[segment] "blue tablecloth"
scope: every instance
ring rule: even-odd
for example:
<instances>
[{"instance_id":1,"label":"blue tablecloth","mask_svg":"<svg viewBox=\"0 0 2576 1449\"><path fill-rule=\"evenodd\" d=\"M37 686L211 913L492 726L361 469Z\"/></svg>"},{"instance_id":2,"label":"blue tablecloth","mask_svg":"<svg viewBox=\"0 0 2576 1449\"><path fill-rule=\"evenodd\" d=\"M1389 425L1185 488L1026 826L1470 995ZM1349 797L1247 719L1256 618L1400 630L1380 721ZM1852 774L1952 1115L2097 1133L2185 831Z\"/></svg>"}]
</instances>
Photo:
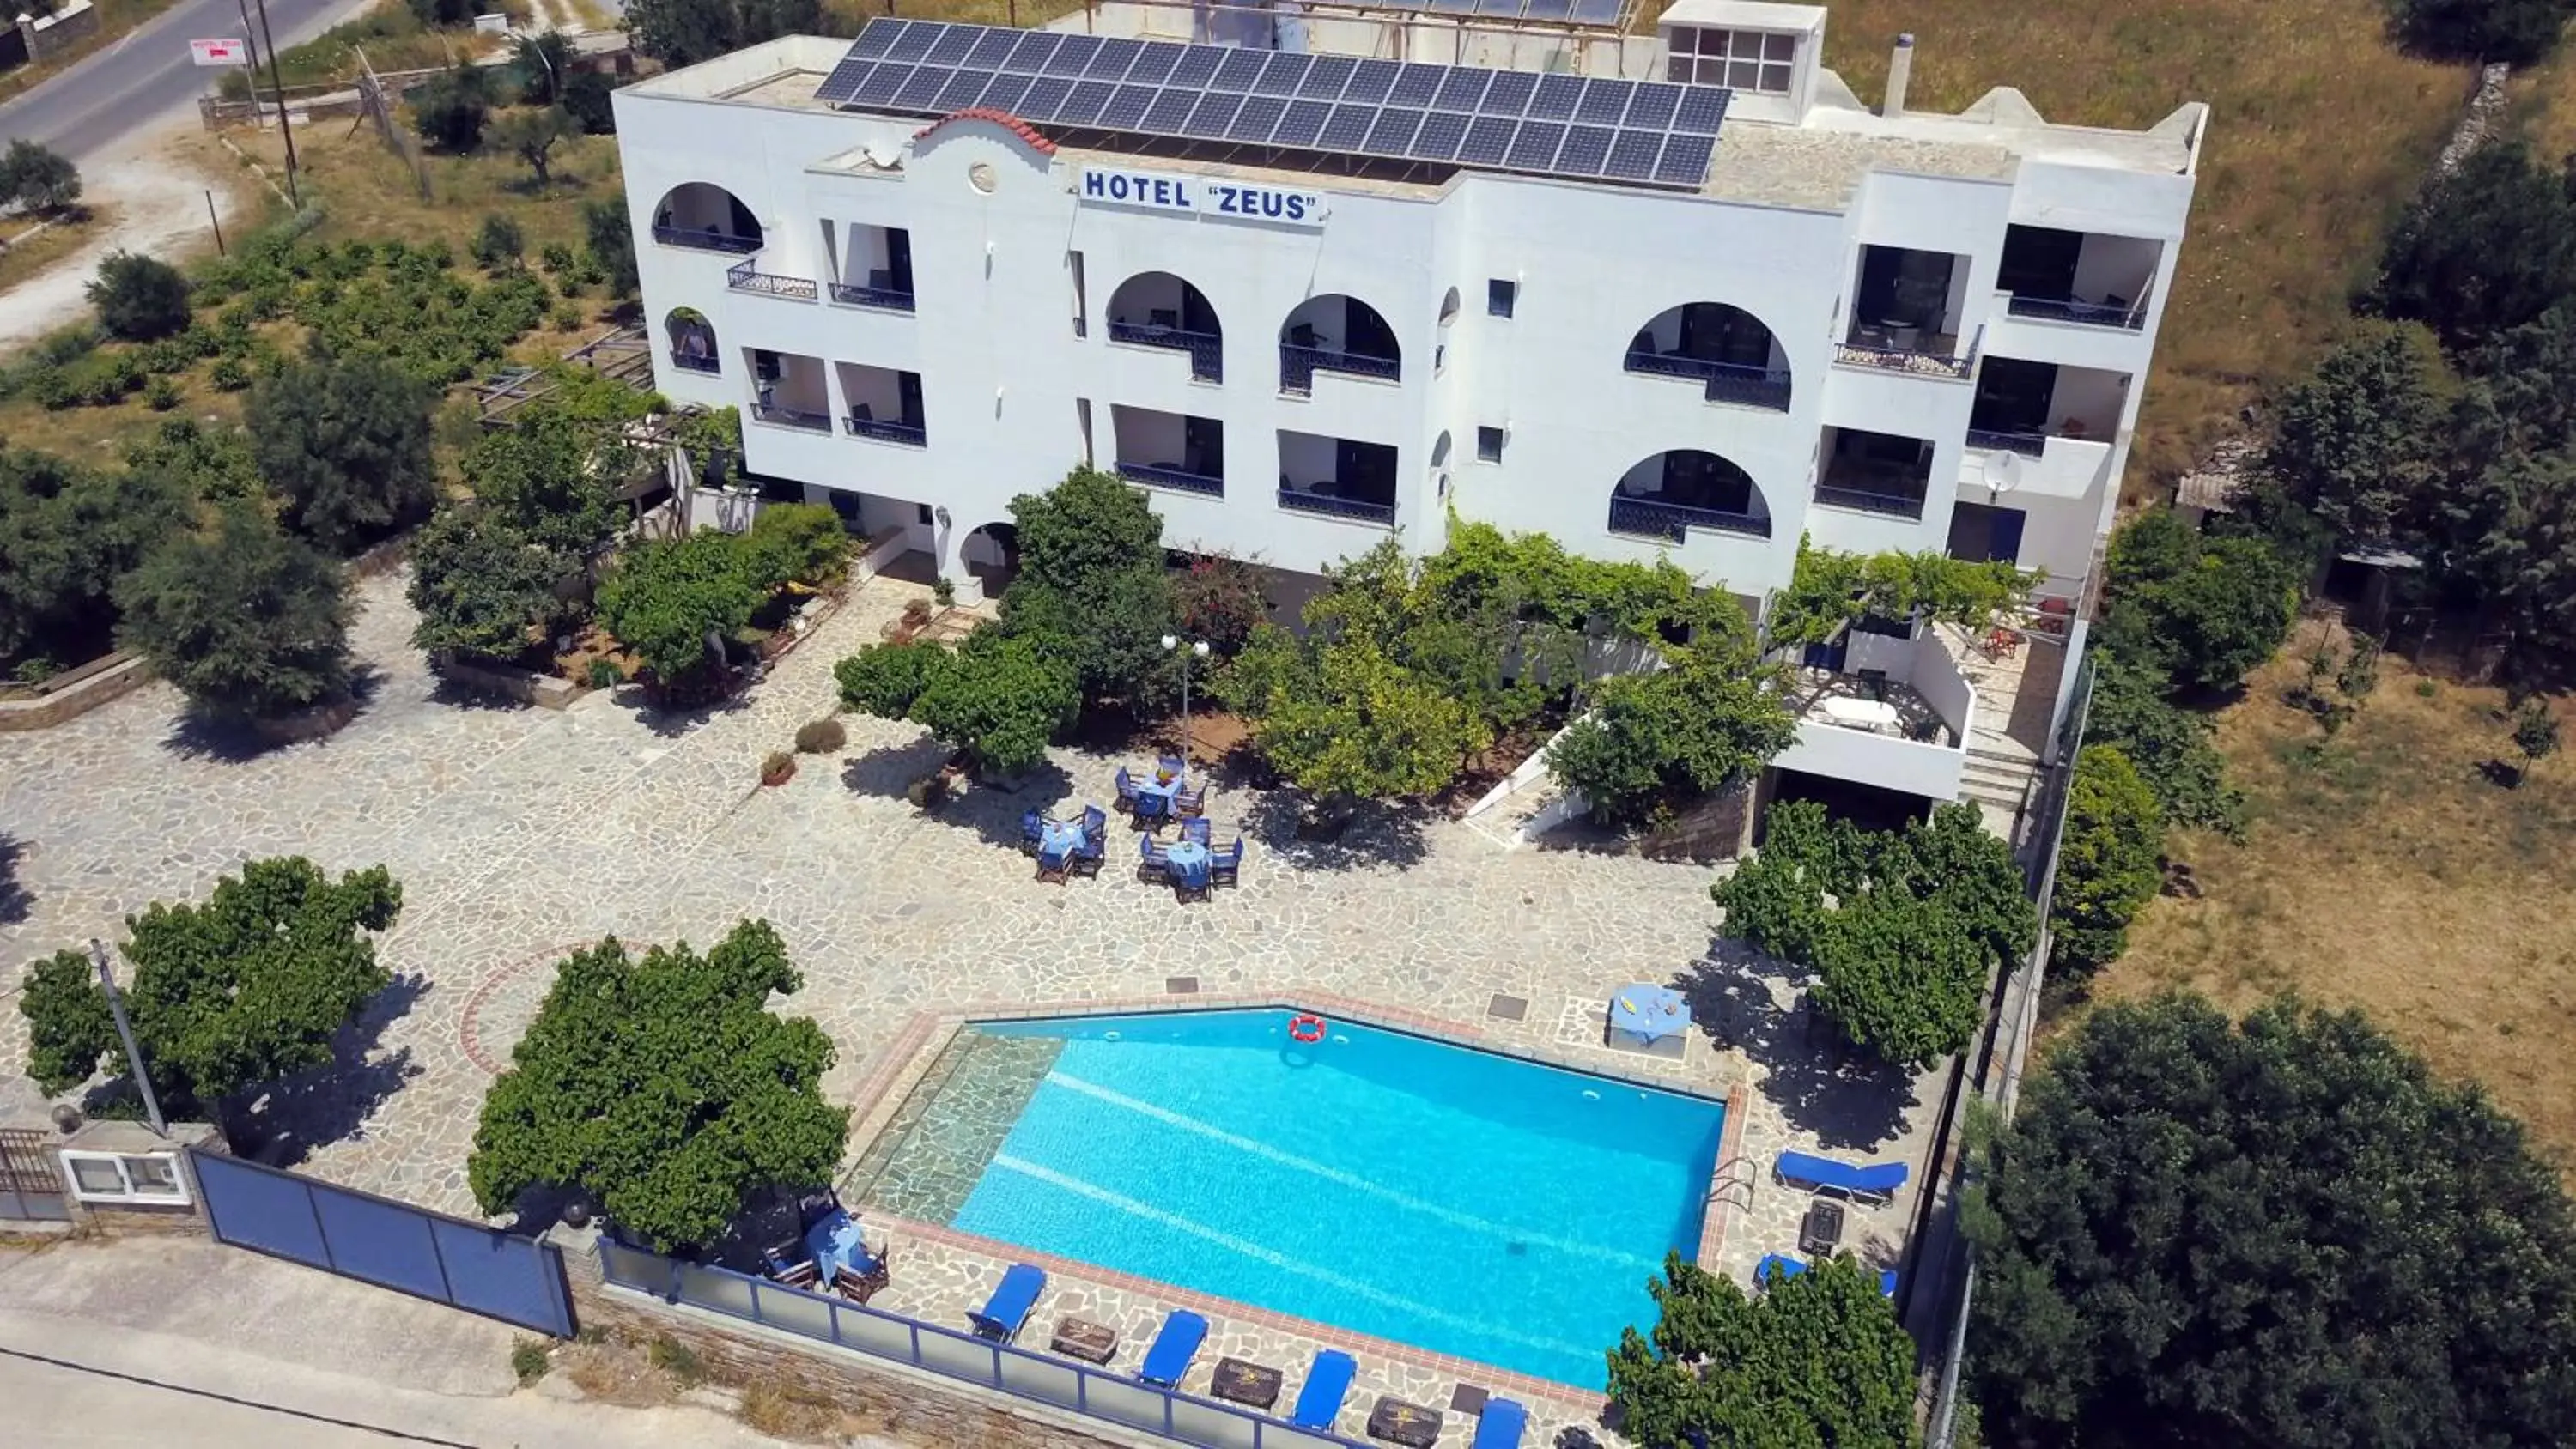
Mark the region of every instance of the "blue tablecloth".
<instances>
[{"instance_id":1,"label":"blue tablecloth","mask_svg":"<svg viewBox=\"0 0 2576 1449\"><path fill-rule=\"evenodd\" d=\"M1050 821L1042 823L1039 853L1042 858L1060 860L1078 852L1085 843L1085 835L1080 821Z\"/></svg>"},{"instance_id":2,"label":"blue tablecloth","mask_svg":"<svg viewBox=\"0 0 2576 1449\"><path fill-rule=\"evenodd\" d=\"M1186 774L1176 774L1169 782L1156 782L1150 772L1133 780L1140 807L1144 813L1169 815L1173 812L1175 796L1184 788Z\"/></svg>"},{"instance_id":3,"label":"blue tablecloth","mask_svg":"<svg viewBox=\"0 0 2576 1449\"><path fill-rule=\"evenodd\" d=\"M838 1271L843 1268L862 1275L875 1265L863 1247L859 1222L844 1210L835 1210L815 1224L806 1234L805 1244L817 1267L820 1287L829 1289Z\"/></svg>"},{"instance_id":4,"label":"blue tablecloth","mask_svg":"<svg viewBox=\"0 0 2576 1449\"><path fill-rule=\"evenodd\" d=\"M1203 887L1208 883L1211 864L1211 852L1205 844L1185 839L1169 845L1165 851L1168 873L1177 883L1195 888Z\"/></svg>"},{"instance_id":5,"label":"blue tablecloth","mask_svg":"<svg viewBox=\"0 0 2576 1449\"><path fill-rule=\"evenodd\" d=\"M1686 1031L1692 1020L1678 990L1640 983L1621 987L1612 997L1609 1010L1609 1026L1612 1031L1633 1033L1649 1042Z\"/></svg>"}]
</instances>

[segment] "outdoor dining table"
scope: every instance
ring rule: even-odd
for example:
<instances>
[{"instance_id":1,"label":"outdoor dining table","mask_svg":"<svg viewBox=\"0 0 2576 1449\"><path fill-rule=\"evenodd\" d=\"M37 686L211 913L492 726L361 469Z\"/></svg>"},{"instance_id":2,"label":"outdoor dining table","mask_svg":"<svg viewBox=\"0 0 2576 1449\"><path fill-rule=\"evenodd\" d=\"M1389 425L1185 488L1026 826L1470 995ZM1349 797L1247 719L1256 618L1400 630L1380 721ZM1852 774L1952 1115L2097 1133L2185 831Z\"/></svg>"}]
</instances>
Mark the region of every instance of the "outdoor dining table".
<instances>
[{"instance_id":1,"label":"outdoor dining table","mask_svg":"<svg viewBox=\"0 0 2576 1449\"><path fill-rule=\"evenodd\" d=\"M806 1233L805 1244L817 1268L820 1283L828 1285L834 1282L839 1271L845 1268L854 1273L863 1273L874 1264L862 1243L860 1223L844 1209L834 1209L814 1224Z\"/></svg>"},{"instance_id":2,"label":"outdoor dining table","mask_svg":"<svg viewBox=\"0 0 2576 1449\"><path fill-rule=\"evenodd\" d=\"M1621 987L1611 998L1608 1015L1609 1032L1631 1034L1649 1047L1660 1038L1686 1032L1692 1020L1680 991L1647 983L1636 983Z\"/></svg>"},{"instance_id":3,"label":"outdoor dining table","mask_svg":"<svg viewBox=\"0 0 2576 1449\"><path fill-rule=\"evenodd\" d=\"M1158 780L1149 775L1135 778L1134 783L1137 799L1137 813L1168 818L1174 813L1176 796L1184 788L1185 774L1175 773L1167 780Z\"/></svg>"},{"instance_id":4,"label":"outdoor dining table","mask_svg":"<svg viewBox=\"0 0 2576 1449\"><path fill-rule=\"evenodd\" d=\"M1061 862L1078 852L1086 842L1083 826L1079 820L1049 820L1042 823L1039 848L1039 856L1042 862Z\"/></svg>"},{"instance_id":5,"label":"outdoor dining table","mask_svg":"<svg viewBox=\"0 0 2576 1449\"><path fill-rule=\"evenodd\" d=\"M1201 841L1182 839L1164 848L1167 873L1175 884L1193 890L1205 889L1209 885L1212 857L1209 847Z\"/></svg>"}]
</instances>

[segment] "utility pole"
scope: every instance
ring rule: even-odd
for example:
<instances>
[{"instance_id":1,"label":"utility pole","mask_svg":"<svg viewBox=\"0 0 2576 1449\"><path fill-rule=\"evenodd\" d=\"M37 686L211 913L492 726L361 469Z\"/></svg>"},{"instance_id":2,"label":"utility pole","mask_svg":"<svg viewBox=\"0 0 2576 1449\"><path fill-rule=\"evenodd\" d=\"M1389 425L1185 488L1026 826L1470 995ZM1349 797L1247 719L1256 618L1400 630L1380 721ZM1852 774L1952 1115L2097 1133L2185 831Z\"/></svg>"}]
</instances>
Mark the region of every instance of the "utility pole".
<instances>
[{"instance_id":1,"label":"utility pole","mask_svg":"<svg viewBox=\"0 0 2576 1449\"><path fill-rule=\"evenodd\" d=\"M133 1077L140 1091L150 1125L156 1134L167 1137L167 1130L157 1098L149 1081L147 1064L136 1043L102 942L94 936L90 943L93 960Z\"/></svg>"},{"instance_id":2,"label":"utility pole","mask_svg":"<svg viewBox=\"0 0 2576 1449\"><path fill-rule=\"evenodd\" d=\"M279 69L276 49L268 23L264 0L258 0L260 47L267 49L269 69L276 98L281 135L284 139L288 188L291 202L300 209L300 190L297 183L298 162ZM247 39L251 24L250 12L244 0L237 0ZM256 110L256 54L254 54L251 75L254 106Z\"/></svg>"}]
</instances>

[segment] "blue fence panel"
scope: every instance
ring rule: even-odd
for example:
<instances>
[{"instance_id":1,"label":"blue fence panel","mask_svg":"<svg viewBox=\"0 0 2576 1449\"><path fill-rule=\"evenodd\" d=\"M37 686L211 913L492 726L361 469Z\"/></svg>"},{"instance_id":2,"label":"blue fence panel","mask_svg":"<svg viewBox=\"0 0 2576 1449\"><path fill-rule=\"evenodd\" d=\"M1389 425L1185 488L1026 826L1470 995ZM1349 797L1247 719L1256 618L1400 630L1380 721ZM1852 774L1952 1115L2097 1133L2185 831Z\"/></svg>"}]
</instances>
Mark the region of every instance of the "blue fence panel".
<instances>
[{"instance_id":1,"label":"blue fence panel","mask_svg":"<svg viewBox=\"0 0 2576 1449\"><path fill-rule=\"evenodd\" d=\"M531 1326L565 1337L572 1335L572 1313L555 1248L493 1229L431 1217L431 1232L445 1269L451 1300L460 1308Z\"/></svg>"},{"instance_id":2,"label":"blue fence panel","mask_svg":"<svg viewBox=\"0 0 2576 1449\"><path fill-rule=\"evenodd\" d=\"M304 1184L312 1198L314 1215L320 1219L335 1272L433 1300L448 1298L448 1290L425 1218L417 1211Z\"/></svg>"},{"instance_id":3,"label":"blue fence panel","mask_svg":"<svg viewBox=\"0 0 2576 1449\"><path fill-rule=\"evenodd\" d=\"M328 1270L334 1266L302 1181L223 1157L197 1155L192 1158L217 1239Z\"/></svg>"}]
</instances>

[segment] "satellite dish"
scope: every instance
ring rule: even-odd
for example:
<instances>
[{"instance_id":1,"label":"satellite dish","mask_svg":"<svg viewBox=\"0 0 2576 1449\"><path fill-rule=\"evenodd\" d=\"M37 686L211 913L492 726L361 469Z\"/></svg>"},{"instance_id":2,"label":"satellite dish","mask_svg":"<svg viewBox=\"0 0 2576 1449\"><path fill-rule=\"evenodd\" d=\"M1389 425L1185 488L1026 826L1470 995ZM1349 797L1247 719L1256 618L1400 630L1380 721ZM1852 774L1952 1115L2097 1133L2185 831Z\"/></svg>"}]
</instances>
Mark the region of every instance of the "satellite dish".
<instances>
[{"instance_id":1,"label":"satellite dish","mask_svg":"<svg viewBox=\"0 0 2576 1449\"><path fill-rule=\"evenodd\" d=\"M2007 450L1996 450L1987 453L1981 463L1981 477L1991 494L1998 495L2011 491L2017 487L2020 468L2018 456Z\"/></svg>"}]
</instances>

